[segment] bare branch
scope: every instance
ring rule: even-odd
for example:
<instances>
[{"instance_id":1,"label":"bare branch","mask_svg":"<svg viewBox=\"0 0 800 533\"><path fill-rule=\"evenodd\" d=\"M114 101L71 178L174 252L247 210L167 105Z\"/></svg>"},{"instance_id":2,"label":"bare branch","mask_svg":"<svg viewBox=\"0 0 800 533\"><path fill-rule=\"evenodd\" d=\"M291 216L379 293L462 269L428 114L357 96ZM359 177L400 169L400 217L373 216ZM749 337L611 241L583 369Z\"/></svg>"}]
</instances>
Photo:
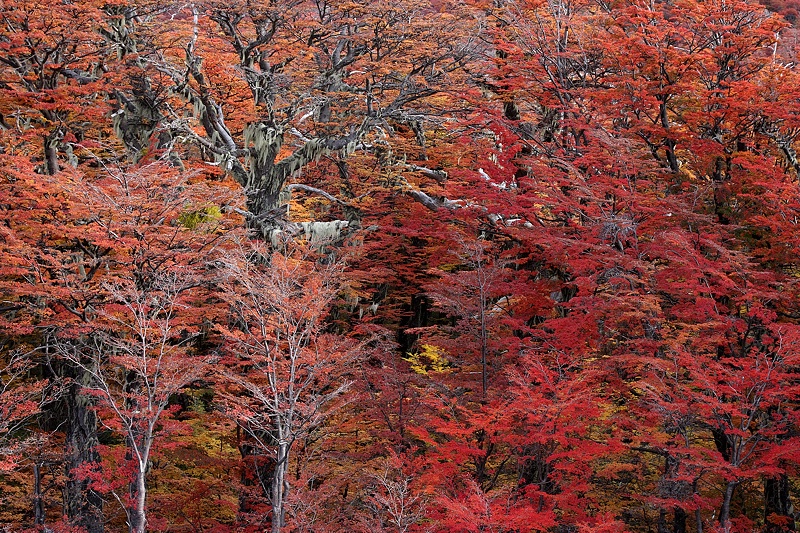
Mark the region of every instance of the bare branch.
<instances>
[{"instance_id":1,"label":"bare branch","mask_svg":"<svg viewBox=\"0 0 800 533\"><path fill-rule=\"evenodd\" d=\"M296 189L301 190L324 197L330 201L338 204L344 206L349 206L350 204L340 199L321 189L307 185L295 183L289 185L284 189L292 191Z\"/></svg>"}]
</instances>

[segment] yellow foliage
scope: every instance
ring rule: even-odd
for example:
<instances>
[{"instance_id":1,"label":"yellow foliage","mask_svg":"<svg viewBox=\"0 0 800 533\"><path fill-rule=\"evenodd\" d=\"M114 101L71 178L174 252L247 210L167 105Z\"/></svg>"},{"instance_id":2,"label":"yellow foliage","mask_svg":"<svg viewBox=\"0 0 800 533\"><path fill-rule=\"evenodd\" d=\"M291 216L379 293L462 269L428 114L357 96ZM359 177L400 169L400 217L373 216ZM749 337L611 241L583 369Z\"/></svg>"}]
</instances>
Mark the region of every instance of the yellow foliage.
<instances>
[{"instance_id":1,"label":"yellow foliage","mask_svg":"<svg viewBox=\"0 0 800 533\"><path fill-rule=\"evenodd\" d=\"M178 220L180 224L189 229L196 229L199 225L219 220L222 218L222 212L218 206L213 205L198 210L186 211L180 214Z\"/></svg>"},{"instance_id":2,"label":"yellow foliage","mask_svg":"<svg viewBox=\"0 0 800 533\"><path fill-rule=\"evenodd\" d=\"M416 373L426 375L430 372L435 372L439 373L449 371L450 363L448 359L446 351L434 345L423 344L419 352L406 354L405 360L409 362L412 370Z\"/></svg>"}]
</instances>

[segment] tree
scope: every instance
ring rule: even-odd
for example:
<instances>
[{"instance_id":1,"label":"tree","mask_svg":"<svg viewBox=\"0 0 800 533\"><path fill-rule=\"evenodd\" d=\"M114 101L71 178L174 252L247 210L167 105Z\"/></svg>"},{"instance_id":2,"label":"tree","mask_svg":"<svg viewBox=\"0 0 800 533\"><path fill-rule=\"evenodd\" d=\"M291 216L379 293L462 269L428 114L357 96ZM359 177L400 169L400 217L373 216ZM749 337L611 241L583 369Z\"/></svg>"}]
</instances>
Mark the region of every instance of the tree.
<instances>
[{"instance_id":1,"label":"tree","mask_svg":"<svg viewBox=\"0 0 800 533\"><path fill-rule=\"evenodd\" d=\"M35 146L37 160L43 162L39 169L43 173L54 174L61 169L64 156L72 167L77 164L78 156L75 152L75 144L87 138L93 141L103 124L101 117L107 108L97 94L104 89L103 80L107 51L97 33L104 12L94 3L68 4L47 1L34 4L23 2L5 3L0 13L3 28L0 37L0 70L3 76L3 103L0 109L0 119L3 129L13 129L18 133L14 145L24 141Z\"/></svg>"},{"instance_id":2,"label":"tree","mask_svg":"<svg viewBox=\"0 0 800 533\"><path fill-rule=\"evenodd\" d=\"M250 437L258 451L268 455L270 472L264 488L270 501L272 532L279 533L287 524L287 503L291 495L288 473L294 445L319 427L344 400L343 395L352 382L345 375L357 352L346 339L327 332L324 320L339 290L343 265L342 260L315 258L312 252L301 244L286 243L283 252L271 252L263 243L243 241L224 257L220 280L230 312L228 323L219 325L226 342L221 379L227 382L224 399L229 414Z\"/></svg>"},{"instance_id":3,"label":"tree","mask_svg":"<svg viewBox=\"0 0 800 533\"><path fill-rule=\"evenodd\" d=\"M29 205L32 219L18 218L8 225L19 258L12 294L25 314L19 314L16 325L29 342L38 342L27 364L39 363L54 373L53 379L69 393L58 398L73 415L67 428L67 484L74 484L74 497L67 498L65 513L78 524L93 530L102 528L102 512L98 500L104 485L100 477L95 424L96 409L106 425L122 433L135 466L130 502L126 501L130 531L145 531L146 474L160 419L173 394L197 377L208 354L199 353L196 341L203 335L203 318L199 311L205 261L220 236L221 212L191 194L206 189L159 167L146 166L138 169L109 170L95 179L74 173L60 173L46 180L13 182L12 192Z\"/></svg>"},{"instance_id":4,"label":"tree","mask_svg":"<svg viewBox=\"0 0 800 533\"><path fill-rule=\"evenodd\" d=\"M374 522L364 524L372 531L403 533L410 531L424 518L425 502L425 496L415 485L416 470L423 466L415 463L413 455L390 455L384 462L383 470L373 475L373 489L370 495L368 504L375 518Z\"/></svg>"},{"instance_id":5,"label":"tree","mask_svg":"<svg viewBox=\"0 0 800 533\"><path fill-rule=\"evenodd\" d=\"M222 227L218 208L198 205L186 210L199 186L192 187L162 168L147 166L137 170L127 169L102 181L87 199L95 201L94 225L105 237L116 240L107 271L95 294L92 305L82 310L92 318L55 331L53 338L59 356L85 372L84 389L97 398L101 420L124 437L132 476L128 498L115 497L124 502L129 530L134 533L147 531L147 474L157 436L167 427L162 419L167 413L172 397L184 387L203 376L213 355L205 352L198 340L206 334L211 308L205 306L204 274Z\"/></svg>"},{"instance_id":6,"label":"tree","mask_svg":"<svg viewBox=\"0 0 800 533\"><path fill-rule=\"evenodd\" d=\"M358 3L340 6L323 2L297 1L282 5L256 7L246 3L221 4L216 2L199 3L183 16L192 23L185 28L184 58L165 54L157 63L159 70L172 78L176 91L194 108L190 122L176 113L171 124L177 134L189 136L241 185L247 198L248 224L269 239L285 209L286 193L294 189L318 195L344 208L348 219L354 217L358 208L315 186L288 182L320 157L329 157L346 182L350 177L343 160L357 150L392 155L385 139L398 124L406 124L415 131L424 151L423 119L438 112L436 103L428 100L451 82L470 52L470 36L453 32L459 23L440 6L418 4ZM364 191L344 190L347 197L360 196ZM226 100L237 103L238 111L226 106ZM225 64L238 66L235 70L224 68ZM216 48L214 56L205 52Z\"/></svg>"},{"instance_id":7,"label":"tree","mask_svg":"<svg viewBox=\"0 0 800 533\"><path fill-rule=\"evenodd\" d=\"M167 426L163 418L168 415L170 399L183 388L204 375L211 356L197 353L193 344L202 334L202 319L196 312L200 303L193 301L199 280L196 273L176 266L151 276L145 286L138 286L134 278L106 285L109 300L82 338L57 342L60 356L86 371L90 379L83 388L98 398L100 416L106 426L122 434L126 444L126 461L131 469L129 492L124 498L112 491L125 506L129 532L137 533L147 532L147 475L157 438Z\"/></svg>"},{"instance_id":8,"label":"tree","mask_svg":"<svg viewBox=\"0 0 800 533\"><path fill-rule=\"evenodd\" d=\"M4 204L15 209L3 209L4 233L3 256L9 268L2 279L11 307L4 315L7 330L18 344L28 346L26 365L37 369L39 375L50 380L65 392L47 404L36 424L44 431L56 430L49 423L48 412L60 412L57 418L66 418L63 463L66 475L65 506L64 515L94 532L102 528L99 497L87 489L86 483L76 480L71 472L96 460L96 420L86 397L80 394L80 379L70 366L52 360L52 352L44 338L48 327L55 323L66 324L81 318L81 308L92 303L95 277L109 248L103 246L80 248L84 244L86 212L82 210L83 204L73 202L72 190L74 174L66 172L56 176L36 176L33 164L26 156L4 155Z\"/></svg>"},{"instance_id":9,"label":"tree","mask_svg":"<svg viewBox=\"0 0 800 533\"><path fill-rule=\"evenodd\" d=\"M485 398L489 384L489 369L492 365L493 352L499 351L490 337L492 330L496 329L510 311L510 295L513 291L504 282L504 270L501 258L491 258L488 243L477 240L470 242L463 240L454 258L456 265L446 264L455 271L439 273L439 279L429 286L429 294L437 308L458 322L455 331L446 331L457 343L460 348L458 358L464 362L460 364L467 371L472 365L470 359L476 359L479 369L481 394ZM451 344L446 341L440 342L445 348Z\"/></svg>"}]
</instances>

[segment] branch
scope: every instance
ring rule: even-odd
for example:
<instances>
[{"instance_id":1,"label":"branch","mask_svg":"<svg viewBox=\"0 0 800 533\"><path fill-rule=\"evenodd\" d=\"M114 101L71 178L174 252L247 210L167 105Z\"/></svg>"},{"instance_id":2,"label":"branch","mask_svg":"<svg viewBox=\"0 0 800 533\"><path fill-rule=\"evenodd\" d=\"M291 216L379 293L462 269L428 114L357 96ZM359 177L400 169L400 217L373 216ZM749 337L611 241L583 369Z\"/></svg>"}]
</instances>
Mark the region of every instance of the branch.
<instances>
[{"instance_id":1,"label":"branch","mask_svg":"<svg viewBox=\"0 0 800 533\"><path fill-rule=\"evenodd\" d=\"M666 458L670 458L671 454L667 450L659 448L655 448L650 446L644 445L638 446L631 446L628 448L634 451L639 451L647 453L655 454Z\"/></svg>"},{"instance_id":2,"label":"branch","mask_svg":"<svg viewBox=\"0 0 800 533\"><path fill-rule=\"evenodd\" d=\"M344 206L349 206L350 204L340 199L321 189L313 187L308 185L302 184L289 184L285 189L290 191L296 189L303 190L310 193L315 194L322 196L330 201L338 204Z\"/></svg>"},{"instance_id":3,"label":"branch","mask_svg":"<svg viewBox=\"0 0 800 533\"><path fill-rule=\"evenodd\" d=\"M341 151L345 157L352 153L358 146L358 142L372 124L372 120L367 118L359 126L346 136L337 138L319 137L306 140L302 147L295 150L293 154L277 163L275 167L275 175L283 180L293 173L301 169L310 162L322 156L332 152Z\"/></svg>"},{"instance_id":4,"label":"branch","mask_svg":"<svg viewBox=\"0 0 800 533\"><path fill-rule=\"evenodd\" d=\"M448 174L446 171L437 169L432 169L425 167L420 166L413 164L407 164L407 168L414 171L420 172L424 175L433 179L440 183L442 183L448 179Z\"/></svg>"},{"instance_id":5,"label":"branch","mask_svg":"<svg viewBox=\"0 0 800 533\"><path fill-rule=\"evenodd\" d=\"M97 81L98 79L97 77L81 72L72 69L62 68L58 70L66 77L77 81L79 85L85 85Z\"/></svg>"},{"instance_id":6,"label":"branch","mask_svg":"<svg viewBox=\"0 0 800 533\"><path fill-rule=\"evenodd\" d=\"M420 190L411 188L407 192L410 196L432 211L438 211L439 208L445 208L449 210L457 209L461 207L457 201L447 199L439 200L435 199L424 192Z\"/></svg>"}]
</instances>

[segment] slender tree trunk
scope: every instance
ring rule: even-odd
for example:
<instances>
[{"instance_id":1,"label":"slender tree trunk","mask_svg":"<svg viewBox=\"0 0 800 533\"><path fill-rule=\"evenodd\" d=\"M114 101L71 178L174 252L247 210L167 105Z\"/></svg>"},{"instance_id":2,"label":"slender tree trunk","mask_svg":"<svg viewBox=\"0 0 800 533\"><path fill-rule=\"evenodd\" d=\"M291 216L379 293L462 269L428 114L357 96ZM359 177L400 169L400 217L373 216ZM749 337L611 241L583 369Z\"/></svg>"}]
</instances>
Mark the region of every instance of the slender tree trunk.
<instances>
[{"instance_id":1,"label":"slender tree trunk","mask_svg":"<svg viewBox=\"0 0 800 533\"><path fill-rule=\"evenodd\" d=\"M44 505L41 487L41 464L37 462L38 463L34 463L34 469L33 473L34 479L34 492L33 499L34 521L34 525L43 525L45 521Z\"/></svg>"},{"instance_id":2,"label":"slender tree trunk","mask_svg":"<svg viewBox=\"0 0 800 533\"><path fill-rule=\"evenodd\" d=\"M132 486L132 506L128 509L129 525L129 533L146 533L147 529L146 510L146 497L147 493L146 478L146 471L147 465L139 463L136 478Z\"/></svg>"},{"instance_id":3,"label":"slender tree trunk","mask_svg":"<svg viewBox=\"0 0 800 533\"><path fill-rule=\"evenodd\" d=\"M481 345L482 391L482 395L485 399L488 387L487 368L488 338L484 303L482 297L480 315L481 324L480 325Z\"/></svg>"},{"instance_id":4,"label":"slender tree trunk","mask_svg":"<svg viewBox=\"0 0 800 533\"><path fill-rule=\"evenodd\" d=\"M127 457L133 460L136 466L135 478L130 484L129 488L130 496L130 504L126 511L129 524L129 533L146 533L147 527L146 507L147 489L146 478L151 447L153 438L152 429L148 427L148 429L132 429L127 438L128 444ZM136 385L132 380L129 385L131 389Z\"/></svg>"},{"instance_id":5,"label":"slender tree trunk","mask_svg":"<svg viewBox=\"0 0 800 533\"><path fill-rule=\"evenodd\" d=\"M278 444L277 462L273 476L271 491L272 493L272 533L280 533L285 523L285 502L288 486L287 472L288 468L289 450L289 444L285 443Z\"/></svg>"},{"instance_id":6,"label":"slender tree trunk","mask_svg":"<svg viewBox=\"0 0 800 533\"><path fill-rule=\"evenodd\" d=\"M703 522L701 510L696 508L694 513L696 524L696 533L703 533ZM693 493L697 495L698 489L698 479L696 478L693 482L692 487Z\"/></svg>"},{"instance_id":7,"label":"slender tree trunk","mask_svg":"<svg viewBox=\"0 0 800 533\"><path fill-rule=\"evenodd\" d=\"M487 293L487 286L486 273L484 269L485 266L481 258L477 263L479 279L479 303L480 307L479 311L480 325L481 374L482 384L482 398L486 398L488 386L487 364L488 350L488 341L489 335L487 321L487 315L489 295Z\"/></svg>"}]
</instances>

